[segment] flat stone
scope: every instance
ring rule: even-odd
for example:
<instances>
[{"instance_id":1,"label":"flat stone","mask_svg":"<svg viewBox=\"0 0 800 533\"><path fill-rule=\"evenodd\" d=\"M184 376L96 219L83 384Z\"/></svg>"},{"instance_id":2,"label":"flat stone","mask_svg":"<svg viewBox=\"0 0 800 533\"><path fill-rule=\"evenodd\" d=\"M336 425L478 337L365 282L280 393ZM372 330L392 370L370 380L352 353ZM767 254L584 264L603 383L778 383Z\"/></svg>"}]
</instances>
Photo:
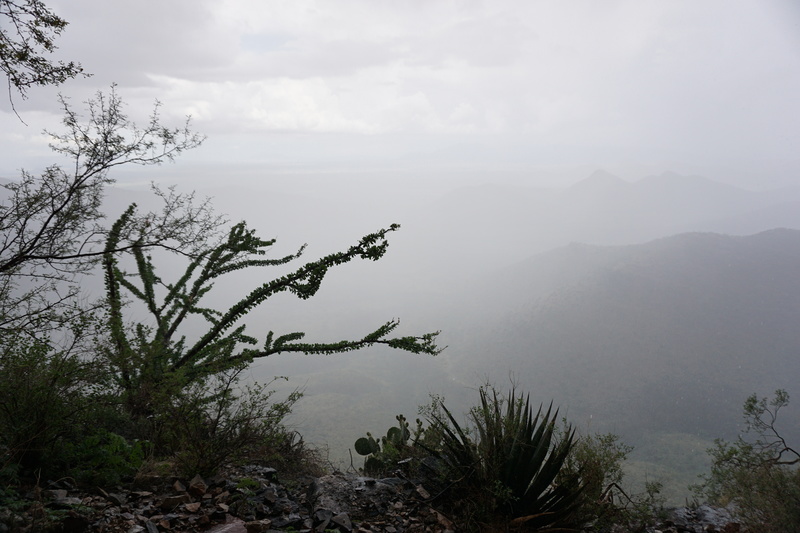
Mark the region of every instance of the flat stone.
<instances>
[{"instance_id":1,"label":"flat stone","mask_svg":"<svg viewBox=\"0 0 800 533\"><path fill-rule=\"evenodd\" d=\"M272 520L272 527L278 529L282 529L299 525L302 521L302 519L299 515L294 513L286 516L277 517Z\"/></svg>"},{"instance_id":2,"label":"flat stone","mask_svg":"<svg viewBox=\"0 0 800 533\"><path fill-rule=\"evenodd\" d=\"M191 503L191 497L186 493L184 493L179 495L166 497L161 503L160 506L162 510L168 510L176 508L182 504Z\"/></svg>"},{"instance_id":3,"label":"flat stone","mask_svg":"<svg viewBox=\"0 0 800 533\"><path fill-rule=\"evenodd\" d=\"M81 498L73 497L66 497L53 500L46 505L51 508L60 508L64 509L83 504L83 500Z\"/></svg>"},{"instance_id":4,"label":"flat stone","mask_svg":"<svg viewBox=\"0 0 800 533\"><path fill-rule=\"evenodd\" d=\"M263 520L252 521L246 522L244 525L247 533L266 533L270 530L272 521L268 519L261 519Z\"/></svg>"},{"instance_id":5,"label":"flat stone","mask_svg":"<svg viewBox=\"0 0 800 533\"><path fill-rule=\"evenodd\" d=\"M346 513L341 513L332 517L331 522L341 527L346 531L352 531L352 523L349 517Z\"/></svg>"},{"instance_id":6,"label":"flat stone","mask_svg":"<svg viewBox=\"0 0 800 533\"><path fill-rule=\"evenodd\" d=\"M263 492L263 500L271 504L276 502L278 498L277 492L274 487L267 487Z\"/></svg>"},{"instance_id":7,"label":"flat stone","mask_svg":"<svg viewBox=\"0 0 800 533\"><path fill-rule=\"evenodd\" d=\"M233 519L229 521L227 519L225 523L216 525L207 530L206 533L247 533L244 523L240 520L236 519Z\"/></svg>"},{"instance_id":8,"label":"flat stone","mask_svg":"<svg viewBox=\"0 0 800 533\"><path fill-rule=\"evenodd\" d=\"M317 530L323 531L327 528L333 516L333 514L330 510L326 509L317 509L314 514L314 519L317 524Z\"/></svg>"},{"instance_id":9,"label":"flat stone","mask_svg":"<svg viewBox=\"0 0 800 533\"><path fill-rule=\"evenodd\" d=\"M191 513L196 513L200 508L202 504L198 502L194 502L196 503L188 503L184 506L187 511Z\"/></svg>"},{"instance_id":10,"label":"flat stone","mask_svg":"<svg viewBox=\"0 0 800 533\"><path fill-rule=\"evenodd\" d=\"M110 502L116 505L121 506L127 504L127 498L124 494L116 493L108 493L107 498Z\"/></svg>"}]
</instances>

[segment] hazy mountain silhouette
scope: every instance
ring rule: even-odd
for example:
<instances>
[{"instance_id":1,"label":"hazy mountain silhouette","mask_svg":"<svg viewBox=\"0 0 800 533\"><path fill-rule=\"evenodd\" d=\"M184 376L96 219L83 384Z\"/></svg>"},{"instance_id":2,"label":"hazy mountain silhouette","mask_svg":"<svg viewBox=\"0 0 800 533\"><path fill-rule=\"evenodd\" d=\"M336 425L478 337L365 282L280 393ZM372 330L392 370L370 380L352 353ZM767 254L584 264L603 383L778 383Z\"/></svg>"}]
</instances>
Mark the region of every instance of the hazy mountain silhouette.
<instances>
[{"instance_id":1,"label":"hazy mountain silhouette","mask_svg":"<svg viewBox=\"0 0 800 533\"><path fill-rule=\"evenodd\" d=\"M800 210L792 210L786 206L800 200L800 191L754 192L719 183L700 176L683 176L668 172L630 183L603 171L598 171L565 189L540 189L518 185L487 185L462 188L431 203L409 217L413 222L407 229L414 232L412 243L428 260L414 265L421 269L431 268L431 264L453 266L460 272L476 272L486 268L495 268L571 242L610 245L642 243L656 238L692 231L712 231L732 234L753 233L774 228L778 220L781 226L800 229Z\"/></svg>"},{"instance_id":2,"label":"hazy mountain silhouette","mask_svg":"<svg viewBox=\"0 0 800 533\"><path fill-rule=\"evenodd\" d=\"M792 388L800 371L800 231L780 229L745 237L698 233L684 234L640 245L607 247L574 244L537 256L486 279L478 300L484 311L481 321L461 330L471 332L458 353L451 354L463 379L499 368L513 370L536 395L568 406L578 418L592 416L593 420L627 434L656 430L719 436L735 433L744 398L754 391L766 396L777 387Z\"/></svg>"}]
</instances>

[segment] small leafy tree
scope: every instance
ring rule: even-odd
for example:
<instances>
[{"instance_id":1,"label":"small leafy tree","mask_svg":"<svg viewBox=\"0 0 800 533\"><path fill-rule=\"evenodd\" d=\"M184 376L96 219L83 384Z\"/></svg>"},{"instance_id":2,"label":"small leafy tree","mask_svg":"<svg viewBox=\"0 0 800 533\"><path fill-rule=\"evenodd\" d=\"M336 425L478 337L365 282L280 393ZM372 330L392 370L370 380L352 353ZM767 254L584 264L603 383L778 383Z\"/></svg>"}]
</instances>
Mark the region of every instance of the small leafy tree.
<instances>
[{"instance_id":1,"label":"small leafy tree","mask_svg":"<svg viewBox=\"0 0 800 533\"><path fill-rule=\"evenodd\" d=\"M283 352L330 354L382 343L416 353L438 353L434 334L391 338L399 322L392 319L360 339L304 344L301 332L267 336L260 348L256 339L246 334L242 320L248 312L278 292L289 291L304 299L314 296L329 269L359 258L377 261L388 248L387 234L400 228L396 224L367 236L345 251L313 261L260 286L224 312L204 306L203 298L217 280L243 269L282 265L300 257L304 249L279 259L266 259L267 249L275 242L262 240L242 222L223 234L224 220L214 214L207 202L195 202L194 197L156 189L164 204L160 212L140 212L134 204L109 228L103 224L102 199L106 187L114 182L109 172L119 165L158 165L201 143L204 138L190 131L188 119L182 128L168 128L161 124L158 102L145 127L138 127L126 114L114 86L109 94L99 93L87 103L87 115L81 115L62 97L65 133L50 133L53 150L69 159L68 166L52 165L38 176L23 170L21 180L4 186L6 194L0 205L0 368L34 385L32 394L15 380L0 380L0 398L7 398L8 416L0 418L0 467L41 448L40 442L57 442L67 424L58 424L62 406L67 410L83 405L94 408L89 392L113 389L136 424L149 415L175 412L175 408L190 406L194 428L202 428L216 406L223 422L241 420L240 413L271 413L269 405L254 397L216 394L211 388L219 376L246 367L253 359ZM101 314L100 305L85 305L79 294L80 277L101 264L107 288L99 327L103 335L95 334L93 317ZM153 258L155 249L184 259L188 264L185 274L169 284L157 276ZM152 320L129 325L121 313L130 298L143 304ZM32 428L15 425L15 414L47 407L40 418L51 425ZM183 332L185 323L192 318L206 320L209 330L190 342ZM98 373L70 372L86 378L73 387L59 378L58 368L83 369L88 365ZM55 393L60 402L36 404L41 394ZM127 256L135 267L132 275L121 269ZM273 406L291 406L292 397ZM241 411L248 400L253 409Z\"/></svg>"},{"instance_id":2,"label":"small leafy tree","mask_svg":"<svg viewBox=\"0 0 800 533\"><path fill-rule=\"evenodd\" d=\"M578 523L584 525L591 524L592 528L602 531L623 528L627 531L643 531L655 525L664 516L664 499L661 495L662 484L657 481L645 482L644 492L626 492L623 488L624 469L623 464L634 447L624 444L615 433L606 434L582 435L577 437L560 475L571 477L578 476L582 479L584 488L578 500L575 517Z\"/></svg>"},{"instance_id":3,"label":"small leafy tree","mask_svg":"<svg viewBox=\"0 0 800 533\"><path fill-rule=\"evenodd\" d=\"M109 250L104 246L108 228L103 225L104 214L101 205L105 188L114 182L109 171L121 165L157 165L172 160L184 151L199 146L204 139L190 130L188 120L181 128L168 128L161 123L158 102L145 127L138 127L124 112L123 103L113 85L109 94L98 92L95 98L87 101L86 117L73 109L66 98L62 98L64 133L48 133L53 151L68 158L69 165L50 165L39 176L23 170L20 180L0 186L5 194L0 205L0 332L24 332L28 336L59 329L85 310L79 297L78 276L89 272ZM156 191L164 201L162 212L142 214L138 220L129 220L127 228L136 231L135 243L120 233L115 252L124 252L136 247L167 247L178 252L191 254L200 236L212 235L222 220L214 216L207 203L196 204L192 195L180 195L171 191Z\"/></svg>"},{"instance_id":4,"label":"small leafy tree","mask_svg":"<svg viewBox=\"0 0 800 533\"><path fill-rule=\"evenodd\" d=\"M6 471L18 470L20 465L39 468L68 464L64 443L86 435L85 429L96 427L97 418L110 415L107 365L94 357L97 305L82 299L80 293L80 278L98 266L104 253L127 254L133 247L162 248L191 256L200 237L212 236L221 222L204 202L196 203L192 195L179 195L172 190L156 191L163 201L163 211L144 213L139 219L130 219L128 229L136 229L136 242L121 234L115 251L105 248L106 228L101 205L105 188L114 182L109 172L117 166L130 164L155 165L172 160L183 151L198 146L204 139L190 131L188 122L179 128L168 128L161 123L158 103L144 128L136 125L124 112L123 103L113 86L108 94L99 93L88 102L84 116L71 107L67 99L62 98L64 132L50 134L52 150L68 158L68 164L53 164L37 175L23 170L19 180L0 187L0 467ZM3 9L13 3L2 2Z\"/></svg>"},{"instance_id":5,"label":"small leafy tree","mask_svg":"<svg viewBox=\"0 0 800 533\"><path fill-rule=\"evenodd\" d=\"M55 352L46 344L18 336L11 342L3 342L0 357L0 455L5 448L4 462L29 467L48 462L60 440L80 433L86 413L91 407L88 392L90 370L78 359L62 352Z\"/></svg>"},{"instance_id":6,"label":"small leafy tree","mask_svg":"<svg viewBox=\"0 0 800 533\"><path fill-rule=\"evenodd\" d=\"M55 41L69 23L58 16L40 0L0 0L0 49L0 68L8 79L9 99L14 88L24 99L31 86L59 85L68 80L84 73L80 63L73 62L53 61L46 57L57 49Z\"/></svg>"},{"instance_id":7,"label":"small leafy tree","mask_svg":"<svg viewBox=\"0 0 800 533\"><path fill-rule=\"evenodd\" d=\"M800 453L787 442L776 426L780 410L789 404L789 394L784 390L778 389L772 399L758 398L754 393L744 403L744 414L750 439L741 436L733 443L717 440L714 448L709 450L712 460L711 472L696 489L699 494L718 504L735 503L738 514L748 529L754 531L793 533L800 531Z\"/></svg>"}]
</instances>

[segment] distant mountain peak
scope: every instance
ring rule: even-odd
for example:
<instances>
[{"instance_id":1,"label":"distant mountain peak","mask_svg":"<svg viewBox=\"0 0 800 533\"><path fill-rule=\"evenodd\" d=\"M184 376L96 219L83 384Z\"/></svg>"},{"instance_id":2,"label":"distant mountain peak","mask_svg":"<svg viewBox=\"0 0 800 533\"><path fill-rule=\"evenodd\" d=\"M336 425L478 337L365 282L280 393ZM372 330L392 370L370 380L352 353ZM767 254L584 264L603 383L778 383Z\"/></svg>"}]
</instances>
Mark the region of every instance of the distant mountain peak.
<instances>
[{"instance_id":1,"label":"distant mountain peak","mask_svg":"<svg viewBox=\"0 0 800 533\"><path fill-rule=\"evenodd\" d=\"M599 190L613 188L619 188L628 186L630 183L602 169L599 169L594 171L591 175L584 179L579 181L570 187L571 189L582 190Z\"/></svg>"}]
</instances>

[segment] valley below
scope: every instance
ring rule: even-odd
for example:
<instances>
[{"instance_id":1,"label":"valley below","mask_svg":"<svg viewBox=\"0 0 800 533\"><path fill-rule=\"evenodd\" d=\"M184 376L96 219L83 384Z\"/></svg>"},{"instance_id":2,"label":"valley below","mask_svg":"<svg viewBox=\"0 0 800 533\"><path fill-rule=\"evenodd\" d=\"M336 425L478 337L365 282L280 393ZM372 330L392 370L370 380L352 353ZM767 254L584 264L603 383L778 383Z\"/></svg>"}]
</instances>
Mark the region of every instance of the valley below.
<instances>
[{"instance_id":1,"label":"valley below","mask_svg":"<svg viewBox=\"0 0 800 533\"><path fill-rule=\"evenodd\" d=\"M280 300L250 317L256 332L264 322L277 331L305 331L309 338L331 339L364 334L390 318L401 317L401 330L416 333L441 329L440 343L448 348L436 358L408 355L383 347L326 357L279 355L253 363L252 379L263 381L277 375L289 375L286 392L296 387L306 391L291 420L307 441L327 446L330 462L340 468L360 467L363 460L352 451L354 441L368 431L382 435L400 413L413 420L433 396L444 398L452 412L464 413L477 402L477 387L486 383L528 391L534 404L553 402L580 433L615 433L634 448L627 465L632 490L641 490L644 480L662 480L668 500L676 506L690 496L687 488L710 465L706 451L717 437L732 440L744 431L741 408L748 395L770 396L776 388L795 392L800 350L800 216L798 191L748 192L702 178L667 173L630 183L598 171L564 191L528 189L521 185L467 187L413 204L392 205L384 196L355 206L342 197L333 202L311 199L315 220L331 220L331 225L307 227L311 234L301 242L326 243L341 239L336 212L347 212L347 227L359 226L368 231L397 220L403 225L385 258L376 264L355 264L329 274L324 289L311 301ZM798 408L790 406L781 421L790 441L800 438ZM272 227L239 204L238 211L256 227ZM292 216L309 221L299 213L271 213L292 229ZM214 199L224 211L224 197ZM336 239L324 235L336 231Z\"/></svg>"}]
</instances>

